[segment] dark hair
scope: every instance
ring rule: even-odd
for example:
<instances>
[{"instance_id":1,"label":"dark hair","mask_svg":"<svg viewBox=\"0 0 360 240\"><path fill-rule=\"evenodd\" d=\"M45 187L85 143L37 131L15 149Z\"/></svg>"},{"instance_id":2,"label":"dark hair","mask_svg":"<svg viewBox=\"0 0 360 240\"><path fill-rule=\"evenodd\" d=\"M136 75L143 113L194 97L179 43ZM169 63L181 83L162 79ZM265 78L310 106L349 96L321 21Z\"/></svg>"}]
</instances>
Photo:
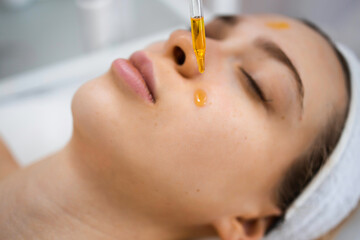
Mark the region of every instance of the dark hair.
<instances>
[{"instance_id":1,"label":"dark hair","mask_svg":"<svg viewBox=\"0 0 360 240\"><path fill-rule=\"evenodd\" d=\"M286 211L293 202L302 192L318 172L325 163L335 147L340 137L345 124L349 108L349 101L351 94L350 79L349 68L344 58L330 38L314 24L306 20L302 20L300 21L321 35L329 43L336 55L341 65L344 74L346 91L347 91L348 98L345 109L334 109L330 116L328 121L309 149L303 154L295 160L291 167L287 171L278 188L277 187L276 199L278 207L285 213ZM273 223L268 230L268 232L282 222L283 216L282 217L275 219Z\"/></svg>"}]
</instances>

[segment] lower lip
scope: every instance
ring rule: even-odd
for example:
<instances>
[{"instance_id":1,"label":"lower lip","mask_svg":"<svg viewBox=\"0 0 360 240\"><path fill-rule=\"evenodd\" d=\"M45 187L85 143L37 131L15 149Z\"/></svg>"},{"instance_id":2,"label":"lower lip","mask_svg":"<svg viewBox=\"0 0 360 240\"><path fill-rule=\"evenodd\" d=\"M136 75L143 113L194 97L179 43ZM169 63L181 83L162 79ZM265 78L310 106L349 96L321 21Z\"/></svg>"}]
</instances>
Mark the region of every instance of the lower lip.
<instances>
[{"instance_id":1,"label":"lower lip","mask_svg":"<svg viewBox=\"0 0 360 240\"><path fill-rule=\"evenodd\" d=\"M127 86L129 86L135 93L148 102L153 103L154 103L154 100L152 96L149 91L144 79L140 73L129 60L123 59L116 59L112 64L112 69L115 74L117 78L121 80L121 82L125 82Z\"/></svg>"}]
</instances>

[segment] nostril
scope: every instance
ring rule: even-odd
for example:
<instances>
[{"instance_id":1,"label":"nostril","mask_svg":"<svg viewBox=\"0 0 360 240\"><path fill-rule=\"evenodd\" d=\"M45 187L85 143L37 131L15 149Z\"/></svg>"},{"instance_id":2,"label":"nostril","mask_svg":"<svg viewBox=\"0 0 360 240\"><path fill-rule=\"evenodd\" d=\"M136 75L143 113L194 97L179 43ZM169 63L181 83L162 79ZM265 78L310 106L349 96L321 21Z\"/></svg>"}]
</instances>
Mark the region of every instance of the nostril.
<instances>
[{"instance_id":1,"label":"nostril","mask_svg":"<svg viewBox=\"0 0 360 240\"><path fill-rule=\"evenodd\" d=\"M174 59L177 64L181 66L182 65L185 63L186 57L185 53L180 47L176 46L173 51L173 53Z\"/></svg>"}]
</instances>

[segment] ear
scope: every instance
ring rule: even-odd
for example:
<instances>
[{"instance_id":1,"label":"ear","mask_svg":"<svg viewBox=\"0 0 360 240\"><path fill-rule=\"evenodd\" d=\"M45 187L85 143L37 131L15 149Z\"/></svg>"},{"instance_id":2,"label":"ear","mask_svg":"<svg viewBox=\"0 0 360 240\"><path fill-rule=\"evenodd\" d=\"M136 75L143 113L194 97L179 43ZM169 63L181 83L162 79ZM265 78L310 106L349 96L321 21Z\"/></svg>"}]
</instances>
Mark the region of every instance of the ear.
<instances>
[{"instance_id":1,"label":"ear","mask_svg":"<svg viewBox=\"0 0 360 240\"><path fill-rule=\"evenodd\" d=\"M232 217L225 217L213 223L213 225L222 240L259 240L263 238L270 223L270 218L266 218L248 219L248 220L240 218Z\"/></svg>"}]
</instances>

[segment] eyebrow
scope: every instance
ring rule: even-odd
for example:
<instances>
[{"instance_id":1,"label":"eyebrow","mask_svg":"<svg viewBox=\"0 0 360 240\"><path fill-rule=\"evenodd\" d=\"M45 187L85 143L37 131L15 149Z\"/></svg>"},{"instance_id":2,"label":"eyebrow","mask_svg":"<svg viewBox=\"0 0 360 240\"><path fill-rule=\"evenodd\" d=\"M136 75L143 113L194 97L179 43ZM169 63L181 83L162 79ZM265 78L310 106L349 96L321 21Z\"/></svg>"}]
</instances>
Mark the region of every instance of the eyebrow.
<instances>
[{"instance_id":1,"label":"eyebrow","mask_svg":"<svg viewBox=\"0 0 360 240\"><path fill-rule=\"evenodd\" d=\"M225 23L230 26L234 26L238 24L242 19L241 17L237 16L230 15L227 15L223 16L218 16L213 20L219 20Z\"/></svg>"},{"instance_id":2,"label":"eyebrow","mask_svg":"<svg viewBox=\"0 0 360 240\"><path fill-rule=\"evenodd\" d=\"M301 109L302 112L303 110L304 91L303 82L297 70L297 69L289 58L281 48L275 43L268 39L259 37L261 38L256 39L255 42L255 46L261 49L262 50L271 57L275 59L289 68L289 70L293 73L297 88L298 97L298 101L300 105Z\"/></svg>"}]
</instances>

